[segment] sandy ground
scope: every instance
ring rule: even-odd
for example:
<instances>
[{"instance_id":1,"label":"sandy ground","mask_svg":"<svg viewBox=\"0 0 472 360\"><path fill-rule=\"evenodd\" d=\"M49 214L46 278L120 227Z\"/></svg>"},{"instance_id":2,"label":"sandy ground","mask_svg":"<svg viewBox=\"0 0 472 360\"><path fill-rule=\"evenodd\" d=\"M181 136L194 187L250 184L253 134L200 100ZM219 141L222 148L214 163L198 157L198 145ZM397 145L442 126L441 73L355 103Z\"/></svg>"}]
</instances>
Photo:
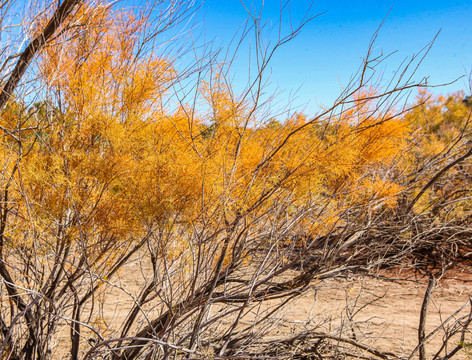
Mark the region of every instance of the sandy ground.
<instances>
[{"instance_id":1,"label":"sandy ground","mask_svg":"<svg viewBox=\"0 0 472 360\"><path fill-rule=\"evenodd\" d=\"M424 279L415 280L403 274L395 274L406 280L394 282L371 277L350 277L343 279L335 279L316 284L312 290L293 304L287 314L295 323L310 320L312 324L320 324L320 330L335 332L340 326L353 329L358 340L382 351L392 352L398 356L408 358L418 343L418 327L421 307L428 281ZM426 335L435 331L425 344L427 359L432 359L439 349L446 333L460 316L466 315L472 310L468 300L472 294L472 277L469 272L455 271L437 284L431 297L426 320ZM449 346L441 352L442 356L460 343L457 336L449 342ZM456 355L455 359L472 359L472 350L469 358L464 350ZM469 332L466 336L466 342L472 340L472 336ZM453 314L464 305L464 310L454 315ZM417 359L419 355L416 351L412 358Z\"/></svg>"},{"instance_id":2,"label":"sandy ground","mask_svg":"<svg viewBox=\"0 0 472 360\"><path fill-rule=\"evenodd\" d=\"M411 274L389 272L389 276L403 279L393 282L378 277L362 276L350 276L345 278L314 282L307 293L293 302L287 307L284 316L287 320L281 328L277 328L273 334L274 338L285 337L304 329L311 329L336 334L340 327L355 335L356 340L382 351L392 352L403 358L408 358L418 343L418 325L420 311L428 279L414 279ZM443 337L457 318L470 312L469 298L472 294L472 276L470 271L454 271L439 282L434 290L428 310L426 324L426 334L436 330L426 345L427 359L432 359L443 342ZM106 301L106 311L102 315L105 324L121 324L125 315L131 307L131 296L118 288L109 288L110 293ZM147 269L138 264L128 264L118 278L112 280L116 285L137 292ZM469 358L466 351L461 351L454 359L472 359L472 354ZM460 343L456 336L445 350L449 351ZM64 343L56 349L56 355L67 353ZM451 315L466 304L461 312L451 317ZM467 334L466 341L472 342L472 336ZM418 359L417 351L411 358ZM58 356L57 359L68 357ZM444 322L450 317L450 321Z\"/></svg>"}]
</instances>

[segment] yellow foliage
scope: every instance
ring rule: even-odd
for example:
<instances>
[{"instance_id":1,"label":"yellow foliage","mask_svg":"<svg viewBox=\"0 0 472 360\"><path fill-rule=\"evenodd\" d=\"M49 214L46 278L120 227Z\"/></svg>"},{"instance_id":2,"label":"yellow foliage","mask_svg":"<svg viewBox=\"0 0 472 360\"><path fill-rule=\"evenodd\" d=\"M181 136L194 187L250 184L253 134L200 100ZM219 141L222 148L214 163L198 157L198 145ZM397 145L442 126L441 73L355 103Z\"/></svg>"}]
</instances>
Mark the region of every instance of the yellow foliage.
<instances>
[{"instance_id":1,"label":"yellow foliage","mask_svg":"<svg viewBox=\"0 0 472 360\"><path fill-rule=\"evenodd\" d=\"M18 214L12 246L30 246L32 241L38 241L35 247L48 251L54 247L59 236L69 243L85 247L98 266L111 266L110 255L105 255L109 248L120 253L154 227L168 232L173 229L181 234L201 226L228 224L236 217L265 215L284 198L290 206L285 216L295 216L299 208L309 203L324 209L322 216L303 225L313 234L322 233L340 221L339 215L348 206L363 205L373 201L392 207L400 187L376 175L377 170L388 165L403 150L408 127L402 119L390 119L390 114L377 114L372 88L355 95L351 106L334 118L313 120L305 114L296 114L280 123L260 121L247 99L239 100L220 71L198 88L198 98L207 102L207 110L199 113L186 104L164 105L169 86L179 78L173 60L152 54L144 58L137 57L139 37L146 25L129 13L118 13L107 7L92 10L84 6L76 17L87 18L88 28L67 41L60 37L43 51L39 65L45 86L58 96L59 102L40 104L33 117L19 104L12 101L0 120L5 127L13 129L30 125L36 129L22 132L24 152L7 137L3 138L0 150L3 156L4 179L11 178L12 193ZM182 237L164 241L166 257L186 263L188 257L184 251L192 245ZM41 236L26 235L27 229ZM229 251L224 263L229 262ZM222 241L217 235L214 242Z\"/></svg>"}]
</instances>

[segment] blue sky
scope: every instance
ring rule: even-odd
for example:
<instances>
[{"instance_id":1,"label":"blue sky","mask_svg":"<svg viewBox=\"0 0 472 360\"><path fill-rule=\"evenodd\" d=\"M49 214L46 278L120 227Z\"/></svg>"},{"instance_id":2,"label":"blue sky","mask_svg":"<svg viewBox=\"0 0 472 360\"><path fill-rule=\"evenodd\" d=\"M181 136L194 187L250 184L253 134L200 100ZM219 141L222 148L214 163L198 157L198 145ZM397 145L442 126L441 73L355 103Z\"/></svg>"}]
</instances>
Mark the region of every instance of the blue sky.
<instances>
[{"instance_id":1,"label":"blue sky","mask_svg":"<svg viewBox=\"0 0 472 360\"><path fill-rule=\"evenodd\" d=\"M281 90L280 100L285 103L296 93L293 104L302 110L305 105L308 112L315 111L317 104L329 106L359 66L366 52L371 37L387 15L375 45L377 53L381 50L384 54L397 52L378 68L378 74L388 80L403 60L418 52L440 32L435 44L417 72L417 79L429 75L428 84L441 84L450 82L472 70L472 1L462 0L414 0L348 0L320 0L314 2L310 12L314 15L324 13L306 25L297 38L279 49L270 65L271 70L270 85L267 91ZM205 0L202 10L203 19L200 26L207 41L214 41L215 46L227 47L235 33L248 15L240 0ZM273 39L277 31L280 5L278 0L265 1L262 13L262 21L267 23L267 29L273 28L272 32L265 35L268 40ZM243 48L234 64L233 72L236 91L243 87L247 80L248 51ZM308 0L292 0L289 11L293 22L299 21L310 4ZM462 78L455 84L432 90L437 93L446 93L466 88L469 82ZM288 9L286 9L281 26L286 32L289 28ZM244 1L245 6L259 9L263 1Z\"/></svg>"}]
</instances>

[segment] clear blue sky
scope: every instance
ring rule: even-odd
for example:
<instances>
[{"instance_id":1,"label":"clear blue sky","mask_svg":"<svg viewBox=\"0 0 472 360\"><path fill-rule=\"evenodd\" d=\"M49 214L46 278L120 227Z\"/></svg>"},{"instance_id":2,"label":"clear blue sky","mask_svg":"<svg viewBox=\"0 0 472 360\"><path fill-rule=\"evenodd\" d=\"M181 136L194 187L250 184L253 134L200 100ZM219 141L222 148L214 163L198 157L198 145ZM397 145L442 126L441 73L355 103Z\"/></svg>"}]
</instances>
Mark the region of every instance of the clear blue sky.
<instances>
[{"instance_id":1,"label":"clear blue sky","mask_svg":"<svg viewBox=\"0 0 472 360\"><path fill-rule=\"evenodd\" d=\"M391 76L402 60L418 52L441 31L432 49L417 73L417 78L429 76L428 84L440 84L452 81L472 70L472 1L464 0L327 0L318 0L312 5L311 14L324 13L306 25L298 37L278 51L270 66L272 73L270 90L282 90L281 101L287 101L291 93L298 92L294 104L301 106L307 104L307 112L315 111L317 103L326 106L332 102L357 68L365 55L371 37L385 16L387 17L376 42L377 52L381 49L384 53L397 52L383 64L379 70L385 78ZM240 0L206 0L202 9L203 21L201 25L207 41L213 40L215 45L224 47L228 45L234 34L248 16ZM264 3L262 19L270 28L278 25L280 4L279 0L269 0ZM236 89L243 86L247 77L247 52L243 50L235 63L234 72ZM292 0L290 9L292 20L296 22L302 18L309 4L310 0ZM453 84L433 91L444 93L466 88L469 84L465 78ZM247 7L260 8L261 0L244 1ZM288 30L287 10L283 22L283 29ZM272 33L272 39L277 31L276 27ZM270 33L266 38L271 39Z\"/></svg>"}]
</instances>

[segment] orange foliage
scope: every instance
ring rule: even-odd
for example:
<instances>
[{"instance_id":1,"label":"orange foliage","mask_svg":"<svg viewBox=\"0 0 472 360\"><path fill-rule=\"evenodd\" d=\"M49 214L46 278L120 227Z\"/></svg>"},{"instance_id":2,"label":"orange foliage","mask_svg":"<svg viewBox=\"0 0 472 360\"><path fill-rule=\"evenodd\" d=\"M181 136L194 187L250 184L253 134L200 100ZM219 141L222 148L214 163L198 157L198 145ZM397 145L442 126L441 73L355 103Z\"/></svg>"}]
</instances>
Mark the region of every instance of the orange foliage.
<instances>
[{"instance_id":1,"label":"orange foliage","mask_svg":"<svg viewBox=\"0 0 472 360\"><path fill-rule=\"evenodd\" d=\"M307 115L297 114L273 127L259 121L248 103L238 99L220 73L200 85L199 96L207 101L209 112L198 113L186 105L165 105L169 87L179 79L172 60L152 55L146 58L137 57L140 32L145 25L129 13L117 13L106 7L89 12L86 7L76 16L87 17L88 29L66 43L59 38L42 53L40 67L45 85L59 96L57 106L43 105L50 111L33 124L42 130L29 133L23 145L31 150L20 154L5 137L1 149L5 159L21 159L15 180L18 215L15 231L28 228L32 225L43 241L38 246L46 248L54 245L58 226L64 226L68 241L80 243L99 259L107 248L122 249L154 227L190 228L203 220L207 224L222 218L229 222L236 216L256 216L267 212L282 197L289 197L292 210L309 203L325 208L324 216L330 224L338 221L338 216L346 207L385 199L385 205L390 206L401 188L378 174L377 170L388 165L402 151L407 127L402 119L388 119L389 114L376 114L372 90L357 94L351 106L334 119L321 119L313 123ZM1 121L3 126L12 126L11 111L6 111ZM14 246L23 246L37 237L24 235ZM17 160L4 160L4 168L12 168ZM327 229L314 225L314 229Z\"/></svg>"}]
</instances>

